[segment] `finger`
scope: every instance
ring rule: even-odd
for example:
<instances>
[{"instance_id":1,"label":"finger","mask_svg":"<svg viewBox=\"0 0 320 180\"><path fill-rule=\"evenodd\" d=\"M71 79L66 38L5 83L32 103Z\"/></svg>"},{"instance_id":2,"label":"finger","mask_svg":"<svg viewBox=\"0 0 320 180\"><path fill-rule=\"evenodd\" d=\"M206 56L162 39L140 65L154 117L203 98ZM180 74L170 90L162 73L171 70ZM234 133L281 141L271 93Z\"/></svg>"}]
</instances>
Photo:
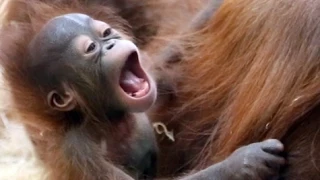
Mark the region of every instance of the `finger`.
<instances>
[{"instance_id":1,"label":"finger","mask_svg":"<svg viewBox=\"0 0 320 180\"><path fill-rule=\"evenodd\" d=\"M279 154L284 151L284 146L279 140L273 139L269 139L262 142L262 150L268 153L275 154Z\"/></svg>"},{"instance_id":2,"label":"finger","mask_svg":"<svg viewBox=\"0 0 320 180\"><path fill-rule=\"evenodd\" d=\"M281 167L285 165L286 161L285 162L285 158L273 155L268 153L264 153L264 155L262 157L265 165L270 168L276 171L279 171Z\"/></svg>"}]
</instances>

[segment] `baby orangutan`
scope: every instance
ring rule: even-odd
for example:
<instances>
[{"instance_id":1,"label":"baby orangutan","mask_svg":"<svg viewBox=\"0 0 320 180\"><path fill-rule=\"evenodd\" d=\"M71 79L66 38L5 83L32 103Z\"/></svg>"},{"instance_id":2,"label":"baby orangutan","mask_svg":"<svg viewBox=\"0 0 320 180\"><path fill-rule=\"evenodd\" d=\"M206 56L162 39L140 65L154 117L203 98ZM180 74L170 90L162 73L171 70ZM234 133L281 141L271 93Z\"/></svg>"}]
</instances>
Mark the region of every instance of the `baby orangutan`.
<instances>
[{"instance_id":1,"label":"baby orangutan","mask_svg":"<svg viewBox=\"0 0 320 180\"><path fill-rule=\"evenodd\" d=\"M122 34L105 23L94 19L84 14L71 13L56 17L50 20L36 33L32 34L23 26L20 36L2 48L2 62L8 82L12 89L25 89L24 99L27 95L31 103L27 106L22 100L22 96L16 91L12 91L15 103L41 117L37 125L44 129L50 129L40 137L36 136L38 129L33 126L28 127L34 143L41 158L52 174L51 179L67 180L124 179L130 179L129 172L134 173L134 178L140 178L145 175L154 176L155 169L157 148L153 132L148 120L144 113L155 101L157 92L156 85L153 79L140 64L140 56L138 48ZM279 155L283 150L283 146L278 140L267 140L241 147L225 160L199 172L176 179L194 180L209 179L230 180L253 179L265 179L276 177L280 168L284 163L284 158ZM32 40L23 45L24 36L31 36ZM5 50L12 48L17 45L15 54ZM22 47L28 47L25 54L20 52ZM126 168L120 170L121 166Z\"/></svg>"}]
</instances>

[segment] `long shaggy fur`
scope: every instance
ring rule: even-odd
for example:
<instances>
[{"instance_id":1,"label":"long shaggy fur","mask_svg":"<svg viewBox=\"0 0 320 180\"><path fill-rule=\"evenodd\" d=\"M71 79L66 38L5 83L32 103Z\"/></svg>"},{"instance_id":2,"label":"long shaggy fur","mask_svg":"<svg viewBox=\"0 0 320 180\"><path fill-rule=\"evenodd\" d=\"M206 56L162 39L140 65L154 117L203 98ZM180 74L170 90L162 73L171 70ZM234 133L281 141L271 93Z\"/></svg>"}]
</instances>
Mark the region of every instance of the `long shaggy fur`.
<instances>
[{"instance_id":1,"label":"long shaggy fur","mask_svg":"<svg viewBox=\"0 0 320 180\"><path fill-rule=\"evenodd\" d=\"M188 49L181 64L181 78L178 84L175 99L171 99L152 114L158 119L165 121L169 129L174 129L176 141L174 145L163 141L163 154L163 171L176 172L203 168L226 157L238 147L250 143L268 138L278 138L284 142L287 149L288 165L282 175L288 179L319 179L320 155L316 153L320 150L319 142L320 116L319 112L320 90L320 65L319 61L320 57L320 3L316 0L225 0L216 13L202 30L191 35L188 39ZM166 166L166 164L177 165L173 168ZM171 159L177 160L176 164ZM172 156L168 156L169 151Z\"/></svg>"},{"instance_id":2,"label":"long shaggy fur","mask_svg":"<svg viewBox=\"0 0 320 180\"><path fill-rule=\"evenodd\" d=\"M319 138L320 120L319 108L320 84L320 66L319 62L320 56L319 42L320 32L320 3L316 0L225 0L222 5L204 28L197 32L190 32L185 42L188 48L184 53L184 61L177 64L179 71L169 72L174 76L169 76L176 84L176 91L160 101L150 113L155 121L164 121L169 128L174 130L176 140L174 144L162 140L162 167L160 171L164 174L171 174L200 169L225 158L239 146L269 138L277 138L283 141L287 150L288 166L283 171L282 176L287 179L319 179L320 156L318 152L320 148ZM155 52L159 46L152 44L145 50ZM160 25L166 33L166 22L161 20ZM39 8L39 13L45 17L45 8ZM172 23L181 25L179 20L172 19Z\"/></svg>"},{"instance_id":3,"label":"long shaggy fur","mask_svg":"<svg viewBox=\"0 0 320 180\"><path fill-rule=\"evenodd\" d=\"M31 141L23 125L19 121L19 117L15 115L10 113L10 102L12 102L11 95L8 87L2 75L2 70L1 68L0 83L0 96L1 100L0 113L0 173L0 179L7 180L24 180L22 179L38 180L47 179L47 174L45 168L39 160ZM0 6L0 14L4 14L5 7L6 7L7 0L4 0ZM1 27L3 16L1 16L0 23Z\"/></svg>"},{"instance_id":4,"label":"long shaggy fur","mask_svg":"<svg viewBox=\"0 0 320 180\"><path fill-rule=\"evenodd\" d=\"M80 12L92 15L94 17L105 17L105 19L99 19L114 25L120 25L122 30L131 37L130 30L133 30L137 43L142 43L147 39L149 40L146 49L151 53L162 47L171 37L167 35L177 34L179 26L183 26L190 18L200 7L205 0L194 1L182 4L177 1L164 2L157 1L146 3L145 1L142 7L135 6L126 8L116 5L115 9L101 6L102 2L96 1L97 5L91 1L71 0L61 1L57 0L53 1L32 1L13 0L0 2L1 6L1 25L5 25L2 31L2 42L9 42L1 44L1 63L5 71L5 80L11 84L2 84L5 88L3 97L10 97L10 92L14 92L14 97L10 99L1 99L5 102L10 102L8 105L3 104L3 110L11 115L6 122L10 124L2 127L4 136L1 145L6 148L2 148L1 157L7 158L11 156L6 150L10 148L12 152L16 152L21 154L11 160L10 165L4 164L6 173L2 173L0 179L6 179L7 176L11 179L17 179L29 177L33 179L45 179L50 172L46 171L44 166L38 161L38 157L34 151L28 136L32 135L32 138L41 139L43 135L50 135L55 127L55 121L42 121L48 112L45 112L46 107L38 105L44 100L37 98L38 91L30 91L30 82L21 80L28 78L28 73L24 68L24 64L27 58L24 46L41 27L47 20L54 16L72 12ZM158 28L157 32L159 36L154 39L144 35L145 28L148 23L155 23L153 25ZM109 18L118 11L116 8L125 8L120 13L128 20L130 24ZM26 134L22 124L14 125L21 120L33 129ZM139 9L148 11L150 17L136 15ZM25 139L24 143L16 144L16 133L20 132L20 137ZM138 21L142 18L151 18L151 21ZM173 17L179 19L179 23L173 23L176 21L171 21ZM52 129L39 129L36 127L52 127ZM166 21L166 26L157 27L161 23ZM10 26L10 29L5 26L9 24L15 24L19 26ZM15 159L22 160L22 164L16 163ZM173 6L177 7L174 11L169 9ZM19 130L10 128L18 126ZM24 166L23 171L17 169ZM50 126L43 125L50 122ZM68 169L68 167L61 167L61 169ZM39 112L34 114L29 112ZM12 63L13 58L16 62ZM127 16L131 13L133 16ZM52 117L53 120L58 117ZM23 153L27 153L26 157Z\"/></svg>"}]
</instances>

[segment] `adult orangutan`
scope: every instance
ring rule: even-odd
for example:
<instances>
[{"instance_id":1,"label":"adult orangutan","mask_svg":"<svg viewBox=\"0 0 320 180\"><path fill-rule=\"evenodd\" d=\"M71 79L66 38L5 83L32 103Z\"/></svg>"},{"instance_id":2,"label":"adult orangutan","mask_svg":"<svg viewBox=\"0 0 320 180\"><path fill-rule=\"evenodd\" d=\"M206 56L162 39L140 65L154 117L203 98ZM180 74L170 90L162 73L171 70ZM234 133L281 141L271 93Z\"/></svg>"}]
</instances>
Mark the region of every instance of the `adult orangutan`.
<instances>
[{"instance_id":1,"label":"adult orangutan","mask_svg":"<svg viewBox=\"0 0 320 180\"><path fill-rule=\"evenodd\" d=\"M24 19L4 25L1 31L0 62L13 97L13 109L25 116L23 121L35 146L39 156L48 169L52 179L133 179L126 173L131 167L137 174L137 179L142 174L153 175L154 157L156 149L150 127L144 113L154 103L156 92L156 87L153 79L141 64L141 56L138 48L131 41L122 25L123 21L108 8L95 6L89 8L79 4L67 4L59 5L30 0L24 3L26 11ZM238 148L234 153L222 161L196 173L189 174L178 179L198 179L268 179L272 177L277 177L279 168L283 165L284 159L280 154L283 150L283 146L278 140L267 140ZM86 12L93 15L89 16L78 11ZM200 24L195 22L194 29ZM105 23L97 18L105 19Z\"/></svg>"},{"instance_id":2,"label":"adult orangutan","mask_svg":"<svg viewBox=\"0 0 320 180\"><path fill-rule=\"evenodd\" d=\"M168 128L174 130L176 140L173 145L168 142L163 143L162 150L168 150L162 158L164 165L174 167L165 169L171 172L194 170L200 169L225 158L239 146L271 137L282 139L287 149L288 166L283 171L283 177L287 179L319 179L319 155L315 153L320 148L316 141L318 137L319 121L318 121L319 71L318 61L319 57L319 2L315 0L240 0L236 1L225 0L216 13L200 31L186 31L189 37L181 43L173 44L178 48L180 44L188 46L186 51L179 51L182 55L182 59L187 62L177 64L172 73L164 64L164 77L169 77L159 83L160 91L159 103L155 108L156 113L150 112L154 120L160 120L166 124ZM171 59L169 66L173 66L177 56L162 56L158 57ZM168 90L173 92L168 94Z\"/></svg>"},{"instance_id":3,"label":"adult orangutan","mask_svg":"<svg viewBox=\"0 0 320 180\"><path fill-rule=\"evenodd\" d=\"M163 121L169 130L173 130L175 142L161 140L162 160L160 172L165 176L204 168L226 157L239 146L269 138L279 138L285 144L288 163L281 173L283 179L298 180L320 179L320 142L320 116L319 112L320 88L320 2L316 0L225 0L209 21L201 30L194 32L187 32L188 36L179 43L185 50L170 56L160 56L159 62L163 58L169 61L169 65L163 66L163 71L171 73L168 80L175 82L173 87L168 86L159 91L160 97L159 102L150 113L154 121ZM169 66L175 66L172 71L168 70Z\"/></svg>"}]
</instances>

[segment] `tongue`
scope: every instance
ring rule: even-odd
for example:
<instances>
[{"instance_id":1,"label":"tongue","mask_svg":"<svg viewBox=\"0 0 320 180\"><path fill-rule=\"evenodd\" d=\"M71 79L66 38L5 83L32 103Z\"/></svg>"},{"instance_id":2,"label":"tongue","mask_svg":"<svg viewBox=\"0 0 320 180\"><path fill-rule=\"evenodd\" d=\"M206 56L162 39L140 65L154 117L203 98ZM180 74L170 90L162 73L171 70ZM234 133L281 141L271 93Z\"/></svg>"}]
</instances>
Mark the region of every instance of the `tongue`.
<instances>
[{"instance_id":1,"label":"tongue","mask_svg":"<svg viewBox=\"0 0 320 180\"><path fill-rule=\"evenodd\" d=\"M137 92L142 89L143 89L144 79L142 79L138 77L130 71L128 70L127 70L123 72L120 82L120 84L124 91L128 93L133 93Z\"/></svg>"}]
</instances>

